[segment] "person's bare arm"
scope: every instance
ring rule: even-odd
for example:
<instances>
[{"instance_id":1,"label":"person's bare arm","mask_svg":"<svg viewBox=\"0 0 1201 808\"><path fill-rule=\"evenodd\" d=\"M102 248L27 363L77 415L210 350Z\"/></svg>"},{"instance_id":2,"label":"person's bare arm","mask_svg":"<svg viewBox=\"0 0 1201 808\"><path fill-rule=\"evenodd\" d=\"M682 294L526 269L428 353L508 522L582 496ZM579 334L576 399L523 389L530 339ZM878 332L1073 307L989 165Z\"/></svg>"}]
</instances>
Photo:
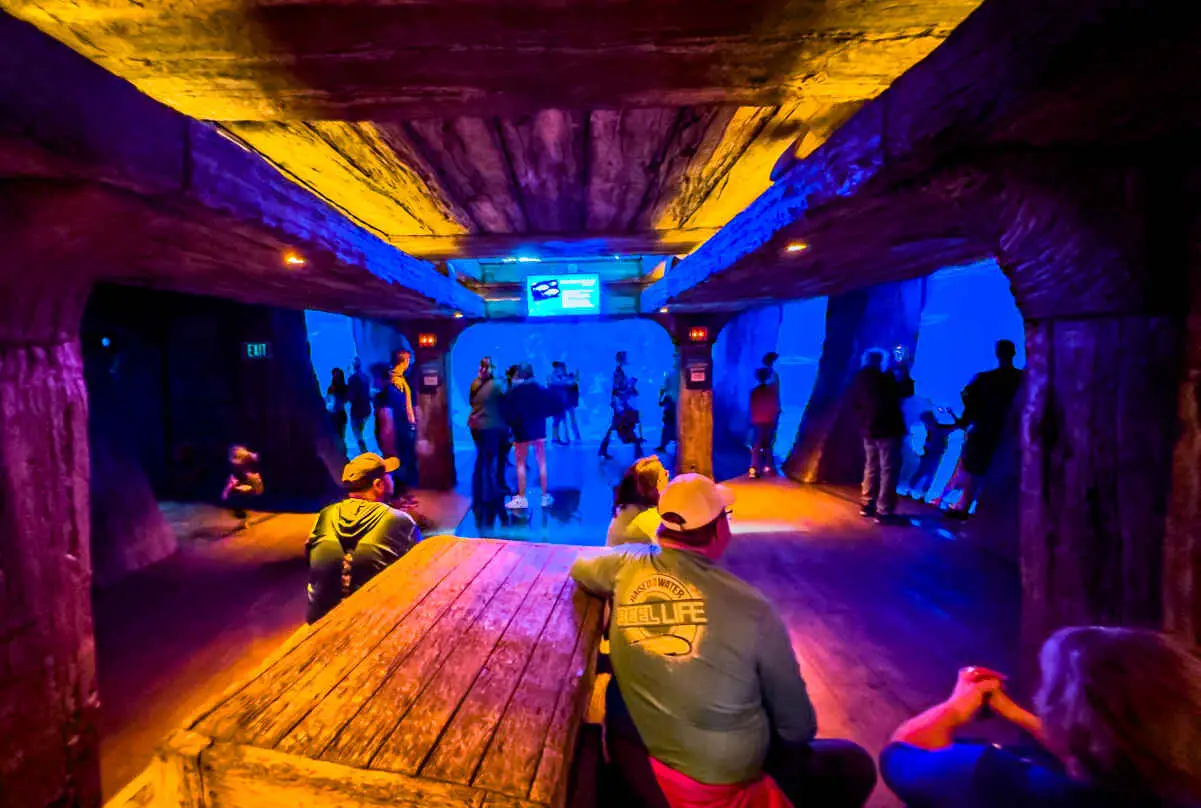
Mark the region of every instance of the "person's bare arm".
<instances>
[{"instance_id":1,"label":"person's bare arm","mask_svg":"<svg viewBox=\"0 0 1201 808\"><path fill-rule=\"evenodd\" d=\"M982 668L964 668L959 673L954 691L946 701L931 708L900 725L892 736L892 740L928 750L940 749L951 745L956 731L971 720L980 709L987 694L998 690L1002 681L999 674Z\"/></svg>"},{"instance_id":2,"label":"person's bare arm","mask_svg":"<svg viewBox=\"0 0 1201 808\"><path fill-rule=\"evenodd\" d=\"M1016 725L1045 746L1045 733L1042 721L1035 715L1016 704L1003 690L997 689L990 694L989 705L996 714Z\"/></svg>"}]
</instances>

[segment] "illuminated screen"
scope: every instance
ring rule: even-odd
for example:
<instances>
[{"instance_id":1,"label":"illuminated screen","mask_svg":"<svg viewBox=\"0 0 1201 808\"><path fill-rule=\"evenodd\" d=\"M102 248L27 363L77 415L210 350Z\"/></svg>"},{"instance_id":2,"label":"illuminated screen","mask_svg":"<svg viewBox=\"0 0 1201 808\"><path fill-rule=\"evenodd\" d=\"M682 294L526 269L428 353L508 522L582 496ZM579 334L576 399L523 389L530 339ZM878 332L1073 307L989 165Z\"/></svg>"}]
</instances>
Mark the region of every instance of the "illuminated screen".
<instances>
[{"instance_id":1,"label":"illuminated screen","mask_svg":"<svg viewBox=\"0 0 1201 808\"><path fill-rule=\"evenodd\" d=\"M599 276L594 274L574 274L565 276L531 276L526 278L526 291L527 313L529 317L583 315L599 314L600 308L600 294L601 286Z\"/></svg>"}]
</instances>

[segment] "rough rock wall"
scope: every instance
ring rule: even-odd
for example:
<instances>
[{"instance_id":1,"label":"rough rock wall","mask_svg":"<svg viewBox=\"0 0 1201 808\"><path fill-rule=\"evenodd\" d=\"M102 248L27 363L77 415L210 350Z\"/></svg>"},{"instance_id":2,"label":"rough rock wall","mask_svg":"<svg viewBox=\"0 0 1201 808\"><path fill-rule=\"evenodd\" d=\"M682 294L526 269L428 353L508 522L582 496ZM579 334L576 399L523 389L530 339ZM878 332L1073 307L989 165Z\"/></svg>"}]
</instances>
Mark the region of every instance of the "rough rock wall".
<instances>
[{"instance_id":1,"label":"rough rock wall","mask_svg":"<svg viewBox=\"0 0 1201 808\"><path fill-rule=\"evenodd\" d=\"M753 372L760 366L763 355L777 348L784 313L782 304L762 307L742 314L724 326L714 349L714 446L717 451L747 448L750 429L749 410L749 394L755 383Z\"/></svg>"},{"instance_id":2,"label":"rough rock wall","mask_svg":"<svg viewBox=\"0 0 1201 808\"><path fill-rule=\"evenodd\" d=\"M858 290L829 298L825 344L819 365L817 379L784 469L789 476L801 482L856 483L862 478L863 452L858 427L847 398L849 385L860 366L862 353L871 347L886 349L902 344L912 353L915 347L924 294L924 278Z\"/></svg>"}]
</instances>

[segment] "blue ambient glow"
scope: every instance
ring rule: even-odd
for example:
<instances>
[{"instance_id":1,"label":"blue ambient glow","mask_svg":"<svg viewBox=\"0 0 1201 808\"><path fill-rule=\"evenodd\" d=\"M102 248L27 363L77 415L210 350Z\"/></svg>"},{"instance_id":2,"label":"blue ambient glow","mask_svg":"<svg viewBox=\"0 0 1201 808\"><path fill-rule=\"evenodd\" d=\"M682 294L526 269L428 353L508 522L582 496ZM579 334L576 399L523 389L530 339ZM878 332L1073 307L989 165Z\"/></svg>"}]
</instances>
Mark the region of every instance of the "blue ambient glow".
<instances>
[{"instance_id":1,"label":"blue ambient glow","mask_svg":"<svg viewBox=\"0 0 1201 808\"><path fill-rule=\"evenodd\" d=\"M580 372L581 402L576 415L585 441L598 442L603 435L610 421L609 391L617 350L628 351L627 374L637 378L639 395L637 400L648 450L657 444L661 425L658 395L665 378L674 369L674 348L666 330L651 320L630 319L571 322L545 320L537 322L488 322L472 325L456 341L451 354L451 410L456 446L472 446L466 419L468 412L468 390L477 373L480 357L491 356L499 378L510 365L528 362L532 365L537 379L544 384L550 373L552 361L566 361L569 370Z\"/></svg>"}]
</instances>

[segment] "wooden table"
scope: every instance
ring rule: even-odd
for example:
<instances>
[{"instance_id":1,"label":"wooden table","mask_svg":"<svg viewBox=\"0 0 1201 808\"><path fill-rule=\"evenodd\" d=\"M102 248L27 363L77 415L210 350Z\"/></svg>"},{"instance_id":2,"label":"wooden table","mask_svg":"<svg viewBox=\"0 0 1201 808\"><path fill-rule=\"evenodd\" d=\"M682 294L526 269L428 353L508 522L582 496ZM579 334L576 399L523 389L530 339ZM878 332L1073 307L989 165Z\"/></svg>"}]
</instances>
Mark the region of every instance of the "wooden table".
<instances>
[{"instance_id":1,"label":"wooden table","mask_svg":"<svg viewBox=\"0 0 1201 808\"><path fill-rule=\"evenodd\" d=\"M603 604L579 591L567 573L580 548L436 536L423 542L317 624L297 634L245 682L236 685L169 739L156 762L156 804L212 808L263 808L267 806L562 806L565 802L576 737L592 686Z\"/></svg>"}]
</instances>

